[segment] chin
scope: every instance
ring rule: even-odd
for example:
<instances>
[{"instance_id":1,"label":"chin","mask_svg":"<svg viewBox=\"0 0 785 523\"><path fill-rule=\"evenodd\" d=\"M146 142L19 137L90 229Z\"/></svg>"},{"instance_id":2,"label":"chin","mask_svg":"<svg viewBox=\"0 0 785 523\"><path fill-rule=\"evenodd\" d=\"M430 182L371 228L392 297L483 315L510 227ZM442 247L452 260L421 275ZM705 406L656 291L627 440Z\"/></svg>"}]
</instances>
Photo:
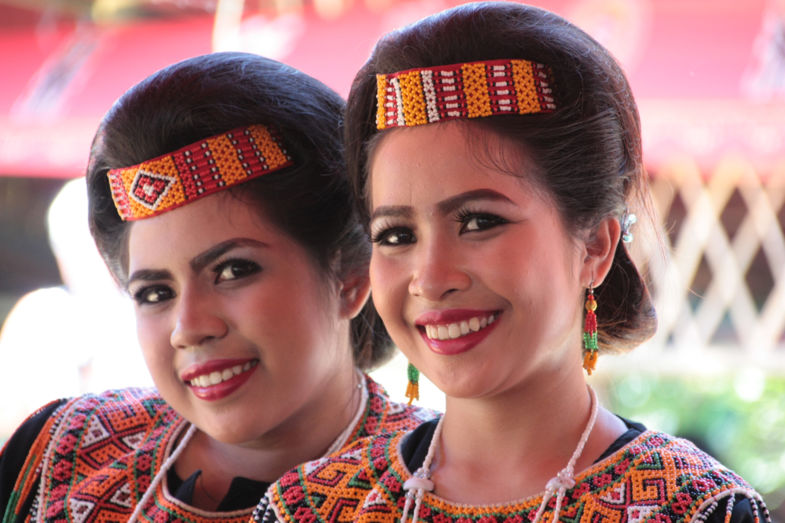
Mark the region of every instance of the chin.
<instances>
[{"instance_id":1,"label":"chin","mask_svg":"<svg viewBox=\"0 0 785 523\"><path fill-rule=\"evenodd\" d=\"M256 432L249 430L237 430L235 427L235 430L203 430L209 437L221 443L229 445L243 446L248 443L258 438L258 434Z\"/></svg>"},{"instance_id":2,"label":"chin","mask_svg":"<svg viewBox=\"0 0 785 523\"><path fill-rule=\"evenodd\" d=\"M432 379L428 376L429 380L448 397L463 399L477 398L483 396L486 390L485 386L477 381L476 377L468 376L457 376L456 374L444 373L442 375L436 376Z\"/></svg>"}]
</instances>

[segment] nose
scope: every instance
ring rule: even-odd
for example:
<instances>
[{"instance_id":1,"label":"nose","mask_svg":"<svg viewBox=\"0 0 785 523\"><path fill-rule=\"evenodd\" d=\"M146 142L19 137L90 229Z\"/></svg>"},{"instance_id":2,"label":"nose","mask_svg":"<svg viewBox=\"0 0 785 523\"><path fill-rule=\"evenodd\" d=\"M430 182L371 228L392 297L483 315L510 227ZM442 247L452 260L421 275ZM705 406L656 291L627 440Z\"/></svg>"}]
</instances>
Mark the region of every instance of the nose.
<instances>
[{"instance_id":1,"label":"nose","mask_svg":"<svg viewBox=\"0 0 785 523\"><path fill-rule=\"evenodd\" d=\"M175 310L174 324L170 336L170 342L173 347L179 349L201 346L213 340L223 338L228 333L228 325L220 313L220 308L207 292L202 292L194 288L186 288L181 290Z\"/></svg>"},{"instance_id":2,"label":"nose","mask_svg":"<svg viewBox=\"0 0 785 523\"><path fill-rule=\"evenodd\" d=\"M470 275L464 268L456 249L445 240L425 237L418 240L412 276L409 285L409 294L432 301L438 301L455 292L468 289L472 281Z\"/></svg>"}]
</instances>

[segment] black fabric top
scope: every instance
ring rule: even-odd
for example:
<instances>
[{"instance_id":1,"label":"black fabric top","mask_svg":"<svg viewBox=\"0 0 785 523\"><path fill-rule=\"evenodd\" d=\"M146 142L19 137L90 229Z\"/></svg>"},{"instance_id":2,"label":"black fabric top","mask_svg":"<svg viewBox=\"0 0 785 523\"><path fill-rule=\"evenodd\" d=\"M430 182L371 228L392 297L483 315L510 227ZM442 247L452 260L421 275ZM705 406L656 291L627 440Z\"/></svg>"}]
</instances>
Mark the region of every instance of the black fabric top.
<instances>
[{"instance_id":1,"label":"black fabric top","mask_svg":"<svg viewBox=\"0 0 785 523\"><path fill-rule=\"evenodd\" d=\"M405 464L410 471L416 471L423 463L428 451L438 420L433 420L422 424L403 440L402 444L401 453ZM603 460L624 446L646 430L645 425L622 418L627 427L627 431L612 443L595 462Z\"/></svg>"},{"instance_id":2,"label":"black fabric top","mask_svg":"<svg viewBox=\"0 0 785 523\"><path fill-rule=\"evenodd\" d=\"M235 477L232 481L226 495L215 510L217 512L227 512L255 507L271 483L257 481L242 477ZM192 506L193 495L201 470L195 472L185 480L180 478L172 466L167 474L167 481L170 494L178 500Z\"/></svg>"}]
</instances>

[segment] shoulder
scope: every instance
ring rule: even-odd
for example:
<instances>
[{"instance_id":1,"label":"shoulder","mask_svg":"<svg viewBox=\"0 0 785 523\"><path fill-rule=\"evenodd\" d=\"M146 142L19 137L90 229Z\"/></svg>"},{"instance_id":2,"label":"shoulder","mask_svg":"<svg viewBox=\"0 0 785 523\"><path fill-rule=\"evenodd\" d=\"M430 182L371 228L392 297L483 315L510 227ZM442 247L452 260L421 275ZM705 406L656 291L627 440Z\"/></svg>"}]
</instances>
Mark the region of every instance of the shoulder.
<instances>
[{"instance_id":1,"label":"shoulder","mask_svg":"<svg viewBox=\"0 0 785 523\"><path fill-rule=\"evenodd\" d=\"M352 521L356 511L365 504L367 498L378 485L385 483L387 477L399 478L407 473L399 457L398 450L406 432L375 435L357 440L335 454L303 464L285 474L271 486L254 514L255 521L306 521L311 520ZM394 490L399 490L398 486L392 486Z\"/></svg>"},{"instance_id":2,"label":"shoulder","mask_svg":"<svg viewBox=\"0 0 785 523\"><path fill-rule=\"evenodd\" d=\"M748 486L744 480L724 466L712 456L700 449L689 440L656 431L646 430L622 449L639 468L647 464L654 468L660 468L667 473L688 473L690 477L715 477L719 481Z\"/></svg>"},{"instance_id":3,"label":"shoulder","mask_svg":"<svg viewBox=\"0 0 785 523\"><path fill-rule=\"evenodd\" d=\"M115 434L121 434L128 445L135 445L158 419L174 419L173 412L154 389L119 389L51 402L33 413L14 433L4 447L0 457L0 506L14 504L13 513L22 514L29 506L39 478L48 456L69 456L71 460L76 459L79 449L101 444L102 441L112 441ZM50 466L57 466L58 459L50 459Z\"/></svg>"},{"instance_id":4,"label":"shoulder","mask_svg":"<svg viewBox=\"0 0 785 523\"><path fill-rule=\"evenodd\" d=\"M12 456L16 460L25 458L33 446L45 444L66 433L89 431L94 434L97 428L95 418L100 418L108 423L98 422L102 425L124 429L135 419L139 425L139 418L154 419L174 412L154 389L130 388L126 389L109 390L99 394L89 394L69 399L62 399L54 401L37 410L19 427L6 444L3 450L1 461L4 468Z\"/></svg>"},{"instance_id":5,"label":"shoulder","mask_svg":"<svg viewBox=\"0 0 785 523\"><path fill-rule=\"evenodd\" d=\"M19 426L3 448L1 462L6 466L11 457L25 456L35 440L54 435L57 428L65 426L74 428L94 416L132 417L134 413L141 413L150 418L172 411L154 388L128 388L124 389L109 390L99 394L88 394L68 399L59 399L51 402L36 410Z\"/></svg>"},{"instance_id":6,"label":"shoulder","mask_svg":"<svg viewBox=\"0 0 785 523\"><path fill-rule=\"evenodd\" d=\"M361 422L354 439L379 434L410 430L424 422L436 418L439 414L435 411L417 406L392 401L382 386L366 375L365 377L368 394L368 403L365 417Z\"/></svg>"},{"instance_id":7,"label":"shoulder","mask_svg":"<svg viewBox=\"0 0 785 523\"><path fill-rule=\"evenodd\" d=\"M178 428L182 419L168 406L154 389L127 388L80 396L59 404L46 419L28 452L12 493L23 506L13 509L20 514L24 513L35 495L37 508L55 514L64 514L68 507L64 502L64 495L74 500L82 496L104 499L104 488L115 488L127 479L128 471L132 470L136 480L151 471L150 459L136 459L142 455L160 447Z\"/></svg>"},{"instance_id":8,"label":"shoulder","mask_svg":"<svg viewBox=\"0 0 785 523\"><path fill-rule=\"evenodd\" d=\"M688 440L675 437L665 433L647 430L610 457L597 463L580 482L584 491L592 496L599 495L613 485L617 496L629 506L636 507L646 519L658 521L681 521L713 519L712 515L721 512L723 520L726 512L734 514L733 521L742 521L746 512L763 514L763 520L768 520L765 506L759 494L742 478ZM647 493L635 488L627 489L628 485L647 485ZM656 497L657 503L651 504L652 496ZM589 485L602 488L588 489Z\"/></svg>"},{"instance_id":9,"label":"shoulder","mask_svg":"<svg viewBox=\"0 0 785 523\"><path fill-rule=\"evenodd\" d=\"M64 445L75 448L88 448L114 439L113 435L122 434L123 438L130 447L138 445L142 438L151 434L155 429L164 430L180 419L178 414L167 404L154 388L124 388L108 390L98 394L87 394L76 398L63 405L57 412L58 421L51 431L53 440L61 440Z\"/></svg>"}]
</instances>

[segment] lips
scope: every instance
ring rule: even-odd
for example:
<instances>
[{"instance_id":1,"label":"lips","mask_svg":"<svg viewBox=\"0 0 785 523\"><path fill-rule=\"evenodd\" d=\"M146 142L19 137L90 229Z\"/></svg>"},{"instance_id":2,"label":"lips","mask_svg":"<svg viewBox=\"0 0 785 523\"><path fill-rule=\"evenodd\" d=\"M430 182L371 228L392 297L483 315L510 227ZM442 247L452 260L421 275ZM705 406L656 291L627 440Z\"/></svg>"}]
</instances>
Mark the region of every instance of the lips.
<instances>
[{"instance_id":1,"label":"lips","mask_svg":"<svg viewBox=\"0 0 785 523\"><path fill-rule=\"evenodd\" d=\"M419 332L428 346L436 353L447 355L459 354L470 350L488 336L495 327L499 315L498 311L451 310L447 311L430 312L420 316L416 322Z\"/></svg>"},{"instance_id":2,"label":"lips","mask_svg":"<svg viewBox=\"0 0 785 523\"><path fill-rule=\"evenodd\" d=\"M258 365L258 360L252 359L243 360L216 360L192 366L182 373L181 378L184 382L198 398L210 401L218 400L229 396L249 379Z\"/></svg>"}]
</instances>

